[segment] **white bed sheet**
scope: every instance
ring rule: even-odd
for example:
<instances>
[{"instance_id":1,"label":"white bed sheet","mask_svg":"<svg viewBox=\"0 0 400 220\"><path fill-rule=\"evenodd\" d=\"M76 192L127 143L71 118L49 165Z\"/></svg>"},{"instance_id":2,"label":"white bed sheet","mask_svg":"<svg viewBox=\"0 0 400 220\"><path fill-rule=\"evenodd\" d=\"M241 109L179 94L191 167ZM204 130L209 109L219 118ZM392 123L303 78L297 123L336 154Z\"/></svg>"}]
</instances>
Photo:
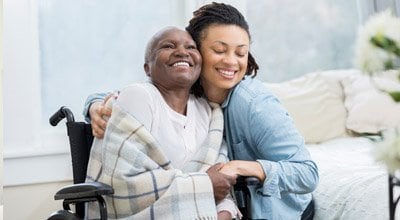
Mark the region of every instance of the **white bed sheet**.
<instances>
[{"instance_id":1,"label":"white bed sheet","mask_svg":"<svg viewBox=\"0 0 400 220\"><path fill-rule=\"evenodd\" d=\"M328 220L339 219L347 220L370 219L372 220L389 219L388 192L388 175L383 165L377 163L373 158L372 151L375 146L372 141L366 138L339 138L316 145L309 145L307 146L311 154L319 169L320 181L316 190L313 194L315 202L315 220ZM396 219L400 219L399 212L396 212Z\"/></svg>"}]
</instances>

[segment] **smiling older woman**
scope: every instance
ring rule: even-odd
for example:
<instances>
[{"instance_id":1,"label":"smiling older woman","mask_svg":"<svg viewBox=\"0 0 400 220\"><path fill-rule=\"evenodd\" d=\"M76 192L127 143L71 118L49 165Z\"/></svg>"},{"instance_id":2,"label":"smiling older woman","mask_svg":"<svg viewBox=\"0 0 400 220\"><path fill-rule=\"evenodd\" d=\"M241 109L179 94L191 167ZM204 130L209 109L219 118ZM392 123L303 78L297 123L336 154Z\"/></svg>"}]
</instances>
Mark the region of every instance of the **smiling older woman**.
<instances>
[{"instance_id":1,"label":"smiling older woman","mask_svg":"<svg viewBox=\"0 0 400 220\"><path fill-rule=\"evenodd\" d=\"M196 45L190 35L185 31L172 27L159 31L149 42L146 50L144 69L151 82L137 83L128 86L123 89L116 100L103 143L99 140L93 145L88 172L88 181L101 181L114 186L115 196L105 200L112 208L108 216L115 218L128 217L149 218L149 209L151 213L159 213L160 217L173 216L177 218L206 218L231 219L239 214L233 200L226 198L231 187L236 181L236 177L223 174L217 171L222 167L222 163L227 161L226 145L222 145L222 112L218 105L212 109L204 98L196 98L190 91L192 86L199 76L202 60ZM136 128L130 124L137 124ZM168 206L168 213L164 210ZM147 134L144 138L141 134Z\"/></svg>"}]
</instances>

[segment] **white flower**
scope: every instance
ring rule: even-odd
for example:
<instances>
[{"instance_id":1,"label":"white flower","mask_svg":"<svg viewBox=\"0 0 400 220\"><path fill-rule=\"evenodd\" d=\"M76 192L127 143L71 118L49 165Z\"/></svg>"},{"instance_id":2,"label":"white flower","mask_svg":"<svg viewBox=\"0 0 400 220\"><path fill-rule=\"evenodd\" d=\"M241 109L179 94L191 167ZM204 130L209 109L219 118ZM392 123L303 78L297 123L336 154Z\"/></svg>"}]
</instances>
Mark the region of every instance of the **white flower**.
<instances>
[{"instance_id":1,"label":"white flower","mask_svg":"<svg viewBox=\"0 0 400 220\"><path fill-rule=\"evenodd\" d=\"M391 39L398 45L400 45L400 19L392 15L390 11L385 11L371 17L365 25L359 29L358 38L356 42L355 63L358 68L371 75L381 71L385 69L385 62L395 59L395 55L391 54L384 50L376 46L371 42L371 38L375 36L384 36Z\"/></svg>"},{"instance_id":2,"label":"white flower","mask_svg":"<svg viewBox=\"0 0 400 220\"><path fill-rule=\"evenodd\" d=\"M356 42L355 61L356 66L365 73L368 73L377 86L376 80L371 76L383 72L388 69L396 69L400 56L400 19L392 15L390 11L385 11L371 17L365 25L359 29L358 37ZM387 167L389 172L393 174L395 171L400 169L400 128L385 132L382 138L382 142L379 143L375 152L374 151L376 160L384 163ZM386 92L396 101L400 103L400 92L396 89L393 91L387 91L386 88L379 88L379 90ZM395 72L396 76L400 72ZM378 76L382 77L383 73Z\"/></svg>"},{"instance_id":3,"label":"white flower","mask_svg":"<svg viewBox=\"0 0 400 220\"><path fill-rule=\"evenodd\" d=\"M400 138L399 129L394 129L386 132L383 137L383 141L378 144L376 153L375 157L377 161L379 161L384 162L387 167L389 172L392 173L400 168Z\"/></svg>"}]
</instances>

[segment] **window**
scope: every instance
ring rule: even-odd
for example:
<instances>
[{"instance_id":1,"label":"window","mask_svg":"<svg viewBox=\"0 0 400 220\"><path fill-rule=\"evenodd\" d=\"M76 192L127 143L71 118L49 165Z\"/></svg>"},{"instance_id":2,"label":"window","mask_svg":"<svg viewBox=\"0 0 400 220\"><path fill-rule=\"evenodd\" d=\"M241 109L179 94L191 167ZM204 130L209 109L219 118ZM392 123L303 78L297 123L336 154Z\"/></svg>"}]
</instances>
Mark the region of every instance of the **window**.
<instances>
[{"instance_id":1,"label":"window","mask_svg":"<svg viewBox=\"0 0 400 220\"><path fill-rule=\"evenodd\" d=\"M85 99L89 94L96 92L111 91L133 82L147 80L143 70L144 50L147 42L153 34L161 28L175 23L172 8L170 1L146 1L145 4L140 0L112 1L99 3L95 1L78 1L73 4L69 1L58 1L47 0L39 2L39 43L40 51L42 87L42 115L43 121L47 126L47 118L62 105L70 106L77 119L82 120L82 110Z\"/></svg>"},{"instance_id":2,"label":"window","mask_svg":"<svg viewBox=\"0 0 400 220\"><path fill-rule=\"evenodd\" d=\"M358 10L356 1L339 0L305 0L301 1L285 0L278 1L271 0L261 1L249 0L247 6L246 12L252 35L252 42L251 49L260 67L259 76L262 80L277 82L287 80L312 71L329 69L352 68L353 46L357 31L357 27L359 23Z\"/></svg>"},{"instance_id":3,"label":"window","mask_svg":"<svg viewBox=\"0 0 400 220\"><path fill-rule=\"evenodd\" d=\"M182 10L185 6L181 0L167 1L151 0L147 1L131 0L100 2L91 0L86 1L19 0L4 0L4 49L5 53L4 82L4 150L5 168L4 185L10 185L71 179L71 174L69 162L69 147L64 123L55 128L48 125L48 118L63 104L71 108L77 120L83 120L81 112L85 98L93 92L106 91L119 88L129 83L146 79L143 69L144 52L145 44L156 31L168 25L183 26L186 14Z\"/></svg>"}]
</instances>

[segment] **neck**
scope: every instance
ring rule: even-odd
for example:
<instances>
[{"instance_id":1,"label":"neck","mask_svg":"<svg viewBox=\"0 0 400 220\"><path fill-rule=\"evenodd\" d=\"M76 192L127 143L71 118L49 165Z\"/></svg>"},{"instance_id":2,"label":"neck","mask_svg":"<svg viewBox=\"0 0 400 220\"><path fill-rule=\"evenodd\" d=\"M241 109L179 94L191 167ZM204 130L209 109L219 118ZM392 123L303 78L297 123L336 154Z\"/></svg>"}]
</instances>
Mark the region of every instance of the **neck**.
<instances>
[{"instance_id":1,"label":"neck","mask_svg":"<svg viewBox=\"0 0 400 220\"><path fill-rule=\"evenodd\" d=\"M203 85L204 91L205 94L208 100L215 103L221 104L224 102L230 91L229 89L224 89L218 88L211 86Z\"/></svg>"},{"instance_id":2,"label":"neck","mask_svg":"<svg viewBox=\"0 0 400 220\"><path fill-rule=\"evenodd\" d=\"M189 90L185 89L179 90L168 90L161 87L157 87L166 102L170 108L171 107L174 111L183 115L186 115L187 103L187 102L189 98Z\"/></svg>"}]
</instances>

